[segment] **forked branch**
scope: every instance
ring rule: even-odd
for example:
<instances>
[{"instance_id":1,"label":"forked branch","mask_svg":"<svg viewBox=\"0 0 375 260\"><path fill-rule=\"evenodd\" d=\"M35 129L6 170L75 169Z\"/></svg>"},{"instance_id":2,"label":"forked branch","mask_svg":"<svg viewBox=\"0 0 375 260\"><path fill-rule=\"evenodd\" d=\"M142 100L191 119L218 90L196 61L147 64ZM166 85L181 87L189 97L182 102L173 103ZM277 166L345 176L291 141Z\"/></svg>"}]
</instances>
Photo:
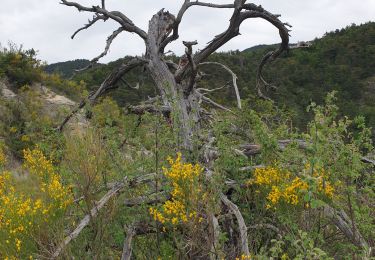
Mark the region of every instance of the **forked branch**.
<instances>
[{"instance_id":1,"label":"forked branch","mask_svg":"<svg viewBox=\"0 0 375 260\"><path fill-rule=\"evenodd\" d=\"M174 30L174 34L167 39L171 41L178 37L178 25L181 21L183 15L189 7L196 5L214 8L233 8L233 11L228 28L222 33L218 35L203 49L194 56L194 60L195 64L200 64L205 60L213 53L232 39L240 34L239 30L242 23L246 20L252 18L260 18L269 22L278 29L282 42L277 50L269 53L263 58L259 66L257 76L257 83L258 91L261 95L261 84L268 86L262 75L262 71L265 65L277 58L280 54L288 49L289 41L289 29L286 27L290 25L279 20L279 15L275 15L267 11L260 6L252 4L246 4L244 0L235 0L233 4L222 5L218 4L205 3L197 1L191 2L186 0L180 11L179 15L177 16ZM188 66L185 66L176 71L175 76L178 81L185 74L187 70L192 69Z\"/></svg>"},{"instance_id":2,"label":"forked branch","mask_svg":"<svg viewBox=\"0 0 375 260\"><path fill-rule=\"evenodd\" d=\"M94 13L98 16L100 15L106 17L107 19L111 19L117 22L122 26L124 30L132 33L136 33L138 35L143 39L146 40L147 36L147 33L135 25L126 15L121 12L117 11L108 11L105 7L105 1L103 0L100 2L102 3L101 7L99 6L92 6L90 7L84 6L78 3L65 0L61 0L61 4L77 8L77 10L82 11L90 12Z\"/></svg>"},{"instance_id":3,"label":"forked branch","mask_svg":"<svg viewBox=\"0 0 375 260\"><path fill-rule=\"evenodd\" d=\"M101 15L96 15L96 17L95 15L91 21L89 20L87 24L80 28L76 31L74 33L71 37L71 39L75 39L74 38L77 34L83 30L87 29L93 25L100 20L106 21L108 18L108 17Z\"/></svg>"},{"instance_id":4,"label":"forked branch","mask_svg":"<svg viewBox=\"0 0 375 260\"><path fill-rule=\"evenodd\" d=\"M241 100L239 91L237 83L237 79L238 79L237 75L228 67L218 62L202 62L204 63L200 63L199 66L202 65L209 65L211 64L220 66L230 73L232 76L232 81L236 96L237 101L237 105L239 109L242 109Z\"/></svg>"},{"instance_id":5,"label":"forked branch","mask_svg":"<svg viewBox=\"0 0 375 260\"><path fill-rule=\"evenodd\" d=\"M86 70L93 67L99 60L100 59L107 55L111 45L113 41L120 33L124 31L125 30L121 27L120 27L111 34L107 39L105 48L103 52L99 55L91 60L89 65L84 68L75 71L77 71L77 72Z\"/></svg>"},{"instance_id":6,"label":"forked branch","mask_svg":"<svg viewBox=\"0 0 375 260\"><path fill-rule=\"evenodd\" d=\"M93 25L100 20L107 21L105 20L111 19L119 23L121 27L115 31L108 37L106 46L104 51L98 56L91 60L91 63L86 67L82 69L78 70L79 71L85 70L92 67L99 59L105 56L108 52L113 40L122 32L125 31L139 35L143 40L147 40L147 33L142 30L138 27L126 16L122 13L118 11L108 11L105 6L105 0L101 0L101 7L97 6L87 7L75 2L71 2L66 0L61 0L61 4L74 7L81 11L91 12L95 14L92 20L82 27L75 31L71 38L73 39L77 34L83 30L87 29Z\"/></svg>"}]
</instances>

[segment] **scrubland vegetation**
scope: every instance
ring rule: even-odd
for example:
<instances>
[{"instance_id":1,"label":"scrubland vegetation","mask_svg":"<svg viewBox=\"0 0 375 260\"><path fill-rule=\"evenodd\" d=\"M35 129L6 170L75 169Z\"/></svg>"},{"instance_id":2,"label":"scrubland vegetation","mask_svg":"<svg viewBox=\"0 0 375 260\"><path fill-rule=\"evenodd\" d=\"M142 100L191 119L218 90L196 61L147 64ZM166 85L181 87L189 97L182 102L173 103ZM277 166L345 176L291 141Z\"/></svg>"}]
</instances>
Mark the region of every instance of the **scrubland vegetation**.
<instances>
[{"instance_id":1,"label":"scrubland vegetation","mask_svg":"<svg viewBox=\"0 0 375 260\"><path fill-rule=\"evenodd\" d=\"M364 116L345 117L337 104L343 93L332 91L318 104L311 102L305 109L309 120L298 121L301 131L294 127L297 119L292 109L278 107L275 103L247 95L242 110L233 108L228 112L205 107L210 113L202 123L204 127L193 138L194 149L188 152L183 148L173 114L168 120L162 113L133 114L109 97L102 98L97 102L84 108L82 112L90 122L79 128L69 125L63 133L56 130L68 110L50 112L34 85L42 84L77 101L87 95L85 74L77 75L75 81L67 80L56 74L49 75L44 72L34 50L27 51L14 47L0 51L0 76L18 96L11 99L0 96L0 259L120 259L130 246L133 259L370 259L374 254L374 168L372 134ZM213 57L224 63L238 57L218 54ZM290 58L283 58L280 63L311 56L296 53ZM209 160L206 151L215 151L214 160ZM255 54L245 52L246 59ZM301 72L299 76L312 74ZM163 105L157 104L160 112Z\"/></svg>"}]
</instances>

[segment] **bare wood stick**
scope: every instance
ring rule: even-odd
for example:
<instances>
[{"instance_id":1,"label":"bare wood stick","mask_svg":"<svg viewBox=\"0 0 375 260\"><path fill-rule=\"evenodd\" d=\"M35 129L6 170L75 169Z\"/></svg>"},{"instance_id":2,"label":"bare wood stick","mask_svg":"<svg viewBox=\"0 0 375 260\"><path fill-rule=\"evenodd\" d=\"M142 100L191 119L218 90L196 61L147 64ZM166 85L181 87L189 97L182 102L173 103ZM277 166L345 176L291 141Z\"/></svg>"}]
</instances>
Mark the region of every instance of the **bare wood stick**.
<instances>
[{"instance_id":1,"label":"bare wood stick","mask_svg":"<svg viewBox=\"0 0 375 260\"><path fill-rule=\"evenodd\" d=\"M168 193L164 191L163 192L153 193L149 195L137 197L136 198L128 199L125 200L124 203L125 206L130 207L141 205L153 205L155 204L164 202L170 199L171 197L172 196Z\"/></svg>"},{"instance_id":2,"label":"bare wood stick","mask_svg":"<svg viewBox=\"0 0 375 260\"><path fill-rule=\"evenodd\" d=\"M132 240L134 235L136 234L135 230L135 226L133 225L128 228L126 234L127 232L126 240L125 238L123 249L121 260L129 260L131 259L132 251Z\"/></svg>"},{"instance_id":3,"label":"bare wood stick","mask_svg":"<svg viewBox=\"0 0 375 260\"><path fill-rule=\"evenodd\" d=\"M354 244L359 247L360 247L365 250L369 250L369 246L368 244L362 235L352 222L345 212L342 210L337 210L333 208L328 205L327 205L323 207L323 212L326 217L332 220L332 221L343 234ZM370 256L371 254L371 247L370 249ZM353 229L354 226L354 231Z\"/></svg>"},{"instance_id":4,"label":"bare wood stick","mask_svg":"<svg viewBox=\"0 0 375 260\"><path fill-rule=\"evenodd\" d=\"M98 98L104 94L116 88L116 85L126 73L139 66L146 64L148 61L142 58L134 58L128 62L123 64L119 67L113 70L110 75L106 78L98 89L94 92L90 93L86 99L81 101L77 108L74 109L63 121L57 128L58 131L62 131L65 126L74 115L79 112L82 108L86 106L87 102L93 103Z\"/></svg>"},{"instance_id":5,"label":"bare wood stick","mask_svg":"<svg viewBox=\"0 0 375 260\"><path fill-rule=\"evenodd\" d=\"M82 100L78 106L74 110L70 112L68 116L66 116L62 123L57 127L57 129L60 133L62 131L64 127L74 115L78 113L86 104L86 100Z\"/></svg>"},{"instance_id":6,"label":"bare wood stick","mask_svg":"<svg viewBox=\"0 0 375 260\"><path fill-rule=\"evenodd\" d=\"M224 107L226 106L221 105L207 97L203 95L200 98L204 101L216 107L226 111L229 112L233 113L233 111L228 108Z\"/></svg>"},{"instance_id":7,"label":"bare wood stick","mask_svg":"<svg viewBox=\"0 0 375 260\"><path fill-rule=\"evenodd\" d=\"M239 226L240 237L241 241L241 252L246 256L250 255L248 245L247 228L245 222L241 213L237 206L237 205L232 202L222 193L220 195L221 200L223 203L225 205L232 211L236 218Z\"/></svg>"},{"instance_id":8,"label":"bare wood stick","mask_svg":"<svg viewBox=\"0 0 375 260\"><path fill-rule=\"evenodd\" d=\"M107 39L105 48L103 52L96 57L91 60L89 65L81 69L76 70L76 72L78 72L86 70L93 67L100 59L107 55L111 45L113 41L120 33L124 31L124 28L120 27L111 34Z\"/></svg>"},{"instance_id":9,"label":"bare wood stick","mask_svg":"<svg viewBox=\"0 0 375 260\"><path fill-rule=\"evenodd\" d=\"M97 15L101 15L111 19L117 22L121 25L124 30L133 33L135 33L145 40L147 39L147 33L138 27L124 14L118 11L108 11L105 7L105 5L102 1L102 6L92 6L90 7L84 6L75 2L73 2L65 0L61 0L61 4L68 6L75 7L77 10L82 11L95 13Z\"/></svg>"},{"instance_id":10,"label":"bare wood stick","mask_svg":"<svg viewBox=\"0 0 375 260\"><path fill-rule=\"evenodd\" d=\"M232 79L233 85L235 92L237 101L237 105L239 109L242 109L241 100L239 91L237 83L238 78L236 74L228 67L223 64L222 64L218 62L204 62L202 63L201 63L197 66L204 65L208 65L212 64L213 65L217 65L223 68L227 71L232 75Z\"/></svg>"},{"instance_id":11,"label":"bare wood stick","mask_svg":"<svg viewBox=\"0 0 375 260\"><path fill-rule=\"evenodd\" d=\"M80 28L76 31L75 31L71 37L71 39L75 39L74 38L77 34L83 30L87 29L93 25L98 21L101 20L105 21L109 18L102 15L97 15L96 17L95 15L91 21L89 20L87 24Z\"/></svg>"},{"instance_id":12,"label":"bare wood stick","mask_svg":"<svg viewBox=\"0 0 375 260\"><path fill-rule=\"evenodd\" d=\"M88 226L92 219L92 218L96 217L99 212L108 202L112 198L116 195L123 191L126 186L133 187L140 184L149 182L151 180L156 176L153 172L152 174L148 174L143 176L137 177L129 181L127 176L122 181L111 184L113 186L98 202L95 206L91 209L89 214L85 215L73 232L68 235L63 241L55 250L52 256L53 259L56 259L70 242L78 237L78 236L86 226Z\"/></svg>"},{"instance_id":13,"label":"bare wood stick","mask_svg":"<svg viewBox=\"0 0 375 260\"><path fill-rule=\"evenodd\" d=\"M210 213L209 216L209 221L211 232L212 241L211 242L211 252L213 252L216 254L211 253L210 259L217 259L217 252L219 248L220 244L219 245L220 227L218 221L218 220L213 213Z\"/></svg>"},{"instance_id":14,"label":"bare wood stick","mask_svg":"<svg viewBox=\"0 0 375 260\"><path fill-rule=\"evenodd\" d=\"M100 210L106 205L108 201L122 190L128 183L128 178L126 177L125 176L124 180L116 185L101 198L94 208L91 209L89 214L88 214L81 220L79 224L73 232L69 234L53 253L52 258L55 259L59 256L65 247L73 240L78 237L78 236L85 227L89 224L92 219L92 218L96 217Z\"/></svg>"}]
</instances>

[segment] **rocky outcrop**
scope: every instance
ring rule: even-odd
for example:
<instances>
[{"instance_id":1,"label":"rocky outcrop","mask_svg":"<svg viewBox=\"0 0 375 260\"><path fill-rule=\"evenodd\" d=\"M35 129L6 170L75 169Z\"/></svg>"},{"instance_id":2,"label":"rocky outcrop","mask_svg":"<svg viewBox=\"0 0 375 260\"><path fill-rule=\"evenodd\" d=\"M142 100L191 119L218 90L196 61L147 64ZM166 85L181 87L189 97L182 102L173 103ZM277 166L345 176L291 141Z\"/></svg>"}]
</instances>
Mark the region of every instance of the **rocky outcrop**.
<instances>
[{"instance_id":1,"label":"rocky outcrop","mask_svg":"<svg viewBox=\"0 0 375 260\"><path fill-rule=\"evenodd\" d=\"M16 97L16 94L7 87L7 85L8 85L6 80L4 79L2 80L0 80L0 96L1 96L7 99L12 99Z\"/></svg>"},{"instance_id":2,"label":"rocky outcrop","mask_svg":"<svg viewBox=\"0 0 375 260\"><path fill-rule=\"evenodd\" d=\"M39 83L34 83L30 88L37 94L37 98L42 102L43 106L43 111L50 116L55 120L57 125L62 119L61 118L67 115L77 104L76 102L62 95L56 93L47 87ZM67 129L73 132L81 132L88 126L88 122L83 114L84 113L77 113L73 119L69 123ZM7 99L15 99L19 96L11 90L9 82L5 79L0 79L0 97Z\"/></svg>"}]
</instances>

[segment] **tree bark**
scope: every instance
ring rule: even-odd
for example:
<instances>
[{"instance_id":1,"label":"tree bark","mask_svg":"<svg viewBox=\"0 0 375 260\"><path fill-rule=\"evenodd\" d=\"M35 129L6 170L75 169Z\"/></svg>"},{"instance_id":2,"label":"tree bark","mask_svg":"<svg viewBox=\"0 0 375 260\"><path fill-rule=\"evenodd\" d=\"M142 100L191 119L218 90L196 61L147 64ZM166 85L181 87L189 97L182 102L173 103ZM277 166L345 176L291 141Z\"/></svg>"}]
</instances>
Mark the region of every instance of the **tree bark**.
<instances>
[{"instance_id":1,"label":"tree bark","mask_svg":"<svg viewBox=\"0 0 375 260\"><path fill-rule=\"evenodd\" d=\"M153 16L149 23L148 37L146 41L146 56L149 60L148 67L151 76L160 94L164 106L171 107L173 118L172 118L175 129L177 129L181 142L181 146L184 150L191 151L193 147L192 138L198 127L199 111L199 106L198 101L193 92L191 92L187 95L185 95L183 90L188 87L188 82L184 80L178 83L169 68L166 60L163 59L164 54L160 52L162 42L165 38L173 23L175 18L168 12L162 10Z\"/></svg>"}]
</instances>

